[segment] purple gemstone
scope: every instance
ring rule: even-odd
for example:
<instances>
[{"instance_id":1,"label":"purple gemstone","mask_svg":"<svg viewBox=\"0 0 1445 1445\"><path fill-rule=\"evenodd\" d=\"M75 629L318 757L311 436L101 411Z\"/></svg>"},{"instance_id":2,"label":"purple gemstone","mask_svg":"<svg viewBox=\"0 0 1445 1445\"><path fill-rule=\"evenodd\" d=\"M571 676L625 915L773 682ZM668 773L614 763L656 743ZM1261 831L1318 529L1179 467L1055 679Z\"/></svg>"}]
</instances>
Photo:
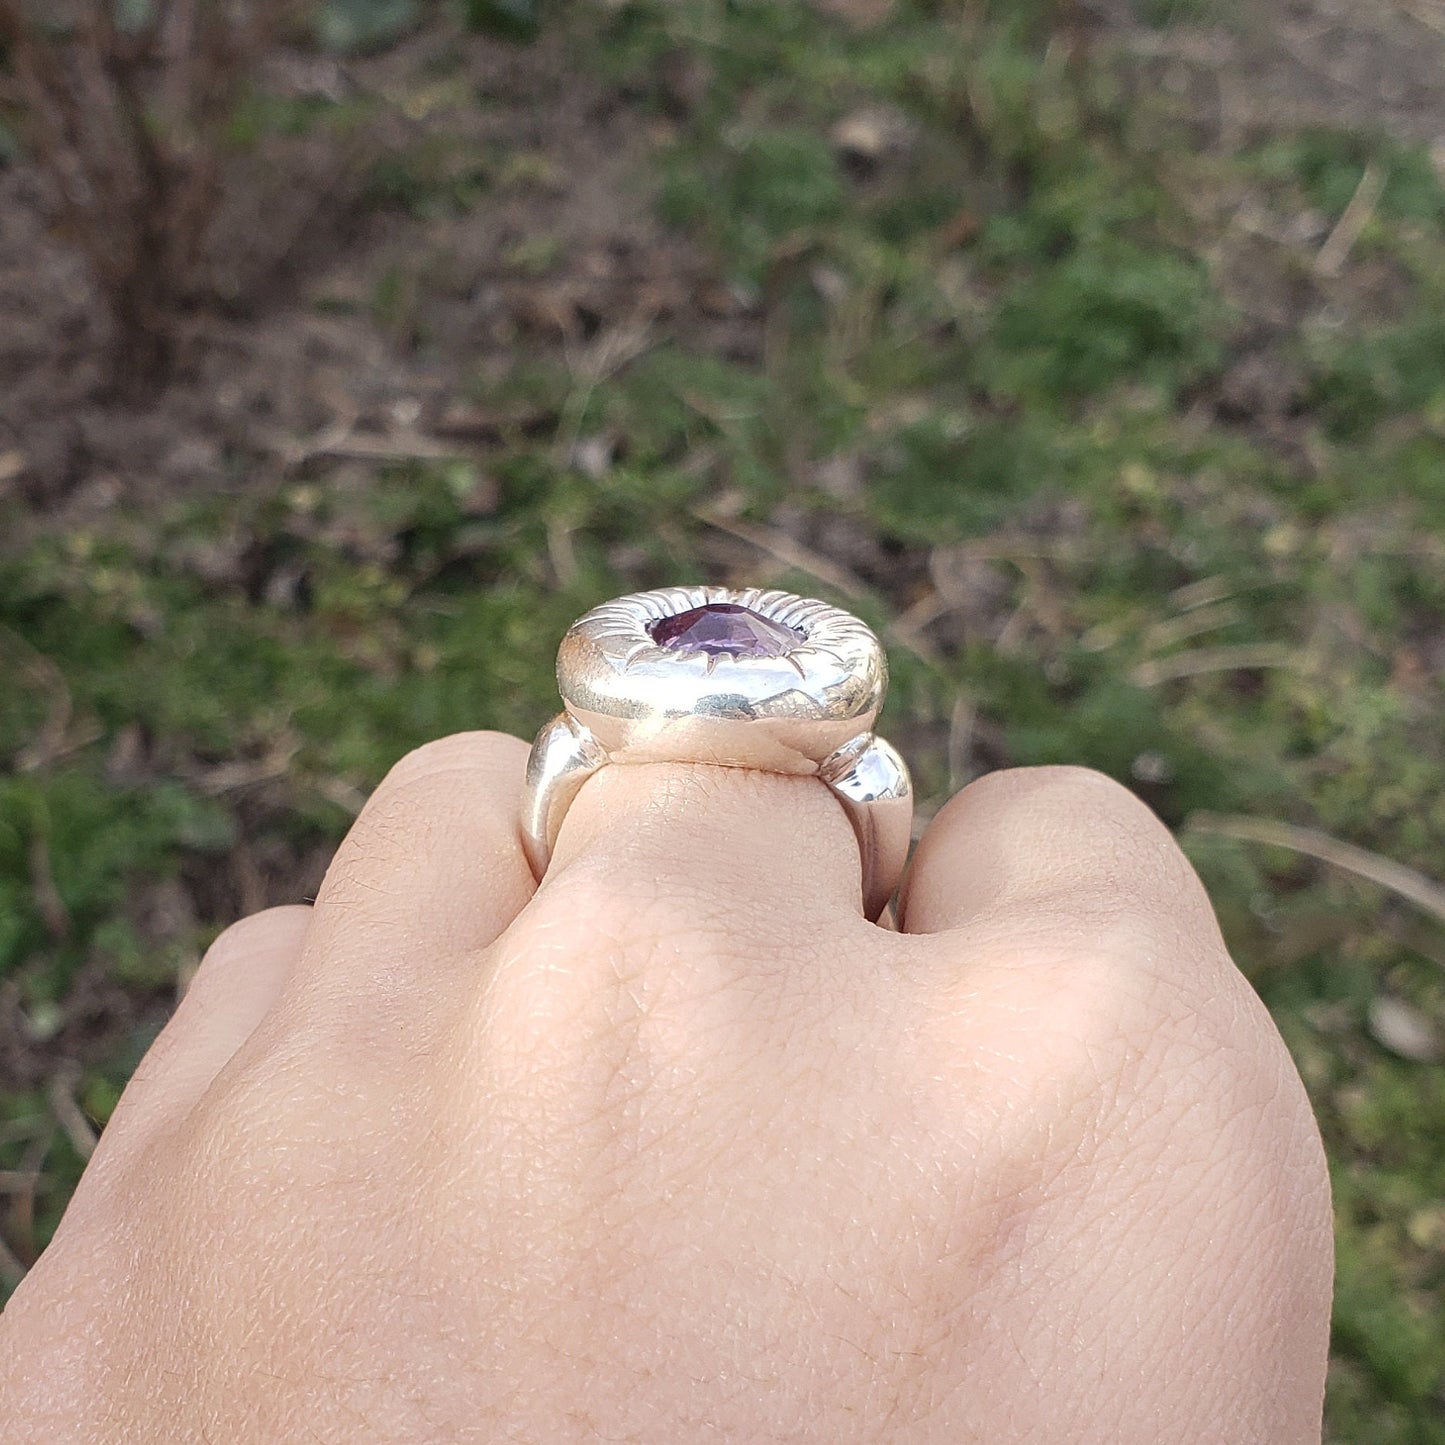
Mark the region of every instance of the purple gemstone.
<instances>
[{"instance_id":1,"label":"purple gemstone","mask_svg":"<svg viewBox=\"0 0 1445 1445\"><path fill-rule=\"evenodd\" d=\"M712 603L661 619L649 625L648 632L659 646L671 649L737 657L781 657L798 647L804 640L801 633L740 605L728 603Z\"/></svg>"}]
</instances>

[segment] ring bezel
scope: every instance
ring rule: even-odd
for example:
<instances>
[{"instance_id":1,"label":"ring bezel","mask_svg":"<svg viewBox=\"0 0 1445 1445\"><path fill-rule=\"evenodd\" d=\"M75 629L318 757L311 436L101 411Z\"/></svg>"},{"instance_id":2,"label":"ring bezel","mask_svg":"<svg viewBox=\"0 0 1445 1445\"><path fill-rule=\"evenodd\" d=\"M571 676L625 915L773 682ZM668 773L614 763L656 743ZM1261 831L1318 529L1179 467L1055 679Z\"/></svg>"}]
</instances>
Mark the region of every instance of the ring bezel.
<instances>
[{"instance_id":1,"label":"ring bezel","mask_svg":"<svg viewBox=\"0 0 1445 1445\"><path fill-rule=\"evenodd\" d=\"M826 602L775 589L686 586L634 593L602 604L579 619L562 638L556 676L566 709L608 749L638 758L692 755L728 763L734 753L749 766L760 765L759 747L768 747L767 765L786 771L808 771L844 742L872 727L887 688L887 662L878 637L860 620ZM800 646L776 657L719 655L658 645L646 629L662 618L717 602L740 605L804 634Z\"/></svg>"}]
</instances>

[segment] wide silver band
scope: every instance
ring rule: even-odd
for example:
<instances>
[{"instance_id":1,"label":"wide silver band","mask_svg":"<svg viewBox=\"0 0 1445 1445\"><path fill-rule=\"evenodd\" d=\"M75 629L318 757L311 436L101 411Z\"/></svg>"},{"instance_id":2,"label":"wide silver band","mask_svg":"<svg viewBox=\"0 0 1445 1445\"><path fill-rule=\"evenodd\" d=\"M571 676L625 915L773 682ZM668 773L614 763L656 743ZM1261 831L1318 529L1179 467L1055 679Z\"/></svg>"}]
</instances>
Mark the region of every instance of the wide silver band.
<instances>
[{"instance_id":1,"label":"wide silver band","mask_svg":"<svg viewBox=\"0 0 1445 1445\"><path fill-rule=\"evenodd\" d=\"M875 634L857 618L826 603L777 590L673 587L628 595L593 609L570 628L558 649L557 674L564 710L539 732L528 761L522 819L523 846L536 878L543 877L567 810L586 778L608 763L684 761L819 777L835 793L854 827L862 856L864 913L876 920L897 886L911 837L912 793L907 768L895 750L871 731L888 686L886 658ZM665 619L715 604L738 606L791 630L799 640L778 655L732 655L659 644L650 631Z\"/></svg>"}]
</instances>

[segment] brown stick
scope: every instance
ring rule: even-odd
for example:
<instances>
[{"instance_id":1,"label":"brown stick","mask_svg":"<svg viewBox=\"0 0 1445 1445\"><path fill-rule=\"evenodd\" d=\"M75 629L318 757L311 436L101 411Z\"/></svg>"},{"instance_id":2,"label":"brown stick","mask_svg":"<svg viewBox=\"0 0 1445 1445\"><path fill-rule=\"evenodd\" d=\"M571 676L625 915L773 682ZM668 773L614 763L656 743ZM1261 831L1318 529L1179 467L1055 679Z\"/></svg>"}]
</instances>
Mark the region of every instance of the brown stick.
<instances>
[{"instance_id":1,"label":"brown stick","mask_svg":"<svg viewBox=\"0 0 1445 1445\"><path fill-rule=\"evenodd\" d=\"M1186 831L1217 835L1278 847L1309 856L1366 879L1398 895L1445 923L1445 886L1405 865L1319 831L1269 819L1198 812L1187 818Z\"/></svg>"},{"instance_id":2,"label":"brown stick","mask_svg":"<svg viewBox=\"0 0 1445 1445\"><path fill-rule=\"evenodd\" d=\"M295 10L295 0L157 0L148 21L131 34L117 25L111 0L76 0L65 16L75 22L66 30L44 22L44 0L0 0L0 36L10 56L15 106L33 159L51 182L65 233L87 262L115 323L117 377L145 389L162 381L175 343L177 318L182 306L205 291L208 234L222 193L226 129L249 72Z\"/></svg>"}]
</instances>

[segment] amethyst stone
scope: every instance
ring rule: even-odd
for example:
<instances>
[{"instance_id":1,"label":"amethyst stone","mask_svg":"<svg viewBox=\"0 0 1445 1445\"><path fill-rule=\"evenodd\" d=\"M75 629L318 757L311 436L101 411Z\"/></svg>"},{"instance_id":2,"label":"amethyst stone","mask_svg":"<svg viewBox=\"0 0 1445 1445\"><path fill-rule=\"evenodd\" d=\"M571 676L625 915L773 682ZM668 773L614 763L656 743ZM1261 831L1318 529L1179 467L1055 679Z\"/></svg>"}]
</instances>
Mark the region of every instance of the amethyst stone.
<instances>
[{"instance_id":1,"label":"amethyst stone","mask_svg":"<svg viewBox=\"0 0 1445 1445\"><path fill-rule=\"evenodd\" d=\"M802 644L804 639L801 633L740 605L729 603L712 603L654 621L648 628L651 637L661 647L682 651L698 651L715 656L771 658L784 656Z\"/></svg>"}]
</instances>

